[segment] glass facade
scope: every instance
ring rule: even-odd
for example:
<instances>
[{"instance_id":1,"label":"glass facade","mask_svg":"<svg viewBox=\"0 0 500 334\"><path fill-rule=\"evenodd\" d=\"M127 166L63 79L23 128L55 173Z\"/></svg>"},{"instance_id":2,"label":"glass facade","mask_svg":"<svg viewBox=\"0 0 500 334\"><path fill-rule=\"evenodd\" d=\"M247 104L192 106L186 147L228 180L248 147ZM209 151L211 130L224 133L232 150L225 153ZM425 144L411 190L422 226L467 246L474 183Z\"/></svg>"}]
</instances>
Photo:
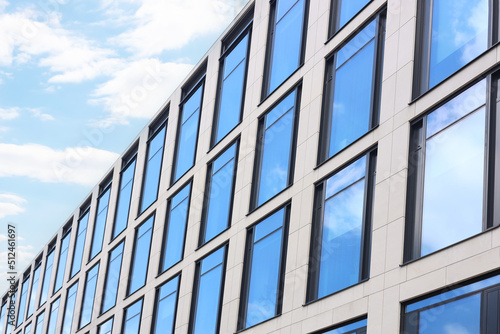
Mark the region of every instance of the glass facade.
<instances>
[{"instance_id":1,"label":"glass facade","mask_svg":"<svg viewBox=\"0 0 500 334\"><path fill-rule=\"evenodd\" d=\"M102 303L101 314L105 312L111 308L116 304L116 299L118 291L122 261L124 247L125 241L122 241L116 248L111 251L109 256L106 277L104 288Z\"/></svg>"},{"instance_id":2,"label":"glass facade","mask_svg":"<svg viewBox=\"0 0 500 334\"><path fill-rule=\"evenodd\" d=\"M40 306L46 302L48 295L51 282L52 273L53 265L55 250L55 244L53 244L53 245L49 247L48 256L47 254L46 260L43 280L41 294L40 298L39 305Z\"/></svg>"},{"instance_id":3,"label":"glass facade","mask_svg":"<svg viewBox=\"0 0 500 334\"><path fill-rule=\"evenodd\" d=\"M320 333L323 334L366 334L367 332L367 319L361 319L363 320L356 321L345 325L337 326L333 329L322 332Z\"/></svg>"},{"instance_id":4,"label":"glass facade","mask_svg":"<svg viewBox=\"0 0 500 334\"><path fill-rule=\"evenodd\" d=\"M141 299L130 306L125 309L124 314L123 330L122 331L123 334L139 334L141 319L143 300Z\"/></svg>"},{"instance_id":5,"label":"glass facade","mask_svg":"<svg viewBox=\"0 0 500 334\"><path fill-rule=\"evenodd\" d=\"M80 271L83 259L83 252L84 254L86 236L89 217L89 208L79 220L77 236L76 239L74 249L72 265L70 277L74 277L74 275Z\"/></svg>"},{"instance_id":6,"label":"glass facade","mask_svg":"<svg viewBox=\"0 0 500 334\"><path fill-rule=\"evenodd\" d=\"M48 320L48 325L47 334L56 334L56 328L59 310L59 306L60 298L58 298L51 304L49 317Z\"/></svg>"},{"instance_id":7,"label":"glass facade","mask_svg":"<svg viewBox=\"0 0 500 334\"><path fill-rule=\"evenodd\" d=\"M136 229L134 248L134 251L132 255L129 278L128 291L127 295L132 294L140 288L145 285L147 276L149 261L151 242L152 241L153 227L155 217L154 215L149 218Z\"/></svg>"},{"instance_id":8,"label":"glass facade","mask_svg":"<svg viewBox=\"0 0 500 334\"><path fill-rule=\"evenodd\" d=\"M81 312L80 316L79 329L89 324L91 320L94 306L94 302L96 291L97 281L99 269L99 263L87 272L82 305Z\"/></svg>"},{"instance_id":9,"label":"glass facade","mask_svg":"<svg viewBox=\"0 0 500 334\"><path fill-rule=\"evenodd\" d=\"M75 310L77 293L78 289L78 281L70 287L67 292L66 299L65 307L63 315L62 328L61 334L71 334L71 332L73 321Z\"/></svg>"},{"instance_id":10,"label":"glass facade","mask_svg":"<svg viewBox=\"0 0 500 334\"><path fill-rule=\"evenodd\" d=\"M157 289L156 296L156 308L152 332L155 334L173 334L175 326L175 316L177 307L178 295L178 291L180 280L180 276L176 276Z\"/></svg>"},{"instance_id":11,"label":"glass facade","mask_svg":"<svg viewBox=\"0 0 500 334\"><path fill-rule=\"evenodd\" d=\"M21 293L19 301L19 306L17 316L17 323L16 327L20 325L24 320L24 317L26 308L26 304L28 296L28 291L30 280L30 276L28 275L24 280L22 284Z\"/></svg>"},{"instance_id":12,"label":"glass facade","mask_svg":"<svg viewBox=\"0 0 500 334\"><path fill-rule=\"evenodd\" d=\"M69 248L69 244L71 239L71 230L69 230L63 238L61 244L58 264L56 274L56 278L54 288L54 293L58 291L62 286L64 281L64 277L66 266Z\"/></svg>"},{"instance_id":13,"label":"glass facade","mask_svg":"<svg viewBox=\"0 0 500 334\"><path fill-rule=\"evenodd\" d=\"M113 228L112 239L114 239L127 227L128 223L129 214L135 169L136 161L136 155L134 155L121 171L120 180L120 190L118 196L114 224Z\"/></svg>"},{"instance_id":14,"label":"glass facade","mask_svg":"<svg viewBox=\"0 0 500 334\"><path fill-rule=\"evenodd\" d=\"M96 217L94 226L93 235L90 253L90 259L93 259L102 249L107 218L110 197L111 187L110 183L102 192L98 200Z\"/></svg>"},{"instance_id":15,"label":"glass facade","mask_svg":"<svg viewBox=\"0 0 500 334\"><path fill-rule=\"evenodd\" d=\"M112 333L113 323L113 318L111 318L99 326L98 327L97 334L110 334Z\"/></svg>"},{"instance_id":16,"label":"glass facade","mask_svg":"<svg viewBox=\"0 0 500 334\"><path fill-rule=\"evenodd\" d=\"M373 0L332 0L330 30L330 35L333 35L341 29L369 3Z\"/></svg>"},{"instance_id":17,"label":"glass facade","mask_svg":"<svg viewBox=\"0 0 500 334\"><path fill-rule=\"evenodd\" d=\"M43 328L44 318L45 312L42 312L37 316L35 330L35 334L42 334Z\"/></svg>"}]
</instances>

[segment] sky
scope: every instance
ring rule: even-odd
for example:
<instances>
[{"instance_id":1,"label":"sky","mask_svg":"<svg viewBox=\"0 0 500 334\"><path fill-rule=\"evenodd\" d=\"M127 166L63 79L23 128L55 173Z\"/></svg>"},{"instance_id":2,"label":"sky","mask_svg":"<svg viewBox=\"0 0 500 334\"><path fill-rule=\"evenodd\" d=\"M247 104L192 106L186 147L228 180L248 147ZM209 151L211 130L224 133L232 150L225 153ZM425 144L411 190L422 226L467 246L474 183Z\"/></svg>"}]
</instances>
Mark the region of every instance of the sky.
<instances>
[{"instance_id":1,"label":"sky","mask_svg":"<svg viewBox=\"0 0 500 334\"><path fill-rule=\"evenodd\" d=\"M85 198L194 66L206 52L243 7L248 0L0 0L0 294L7 290L7 230L9 223L16 226L17 239L16 252L17 270L20 275Z\"/></svg>"}]
</instances>

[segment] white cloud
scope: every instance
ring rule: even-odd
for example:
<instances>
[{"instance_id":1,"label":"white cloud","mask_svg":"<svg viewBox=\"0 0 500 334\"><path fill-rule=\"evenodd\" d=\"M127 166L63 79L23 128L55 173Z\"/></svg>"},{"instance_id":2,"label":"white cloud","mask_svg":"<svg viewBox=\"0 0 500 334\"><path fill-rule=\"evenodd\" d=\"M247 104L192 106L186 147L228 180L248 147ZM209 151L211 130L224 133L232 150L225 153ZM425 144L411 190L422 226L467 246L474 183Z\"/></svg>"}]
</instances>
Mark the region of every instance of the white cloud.
<instances>
[{"instance_id":1,"label":"white cloud","mask_svg":"<svg viewBox=\"0 0 500 334\"><path fill-rule=\"evenodd\" d=\"M101 85L93 92L94 98L89 101L89 103L103 105L108 114L107 118L94 122L94 125L103 127L115 124L126 123L128 118L149 118L155 114L168 97L179 84L192 67L193 65L172 63L163 63L157 59L145 59L130 63L127 67L115 73L111 80Z\"/></svg>"},{"instance_id":2,"label":"white cloud","mask_svg":"<svg viewBox=\"0 0 500 334\"><path fill-rule=\"evenodd\" d=\"M90 147L78 147L68 148L64 150L55 150L46 146L35 144L28 144L20 145L0 143L0 160L3 162L0 165L0 177L28 177L42 182L53 183L66 183L90 186L94 185L103 174L118 157L119 155L113 152L98 149Z\"/></svg>"},{"instance_id":3,"label":"white cloud","mask_svg":"<svg viewBox=\"0 0 500 334\"><path fill-rule=\"evenodd\" d=\"M10 107L12 108L0 108L0 120L11 120L16 118L19 117L20 113L19 112L19 108L15 107Z\"/></svg>"},{"instance_id":4,"label":"white cloud","mask_svg":"<svg viewBox=\"0 0 500 334\"><path fill-rule=\"evenodd\" d=\"M0 12L3 12L5 9L9 4L6 0L0 0Z\"/></svg>"},{"instance_id":5,"label":"white cloud","mask_svg":"<svg viewBox=\"0 0 500 334\"><path fill-rule=\"evenodd\" d=\"M12 194L0 194L0 219L7 216L16 215L20 213L25 211L25 208L23 206L26 202L25 198ZM0 235L0 240L3 240L2 235Z\"/></svg>"},{"instance_id":6,"label":"white cloud","mask_svg":"<svg viewBox=\"0 0 500 334\"><path fill-rule=\"evenodd\" d=\"M43 121L50 121L55 120L53 116L49 114L43 113L40 109L36 108L28 108L28 110L32 113L34 117L38 118Z\"/></svg>"}]
</instances>

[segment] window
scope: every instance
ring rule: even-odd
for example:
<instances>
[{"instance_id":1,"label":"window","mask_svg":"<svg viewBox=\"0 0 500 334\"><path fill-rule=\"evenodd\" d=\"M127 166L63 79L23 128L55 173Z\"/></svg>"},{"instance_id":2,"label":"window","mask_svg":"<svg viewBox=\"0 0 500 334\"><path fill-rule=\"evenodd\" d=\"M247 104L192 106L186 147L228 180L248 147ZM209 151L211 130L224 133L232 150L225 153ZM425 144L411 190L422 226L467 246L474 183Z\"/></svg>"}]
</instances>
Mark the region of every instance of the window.
<instances>
[{"instance_id":1,"label":"window","mask_svg":"<svg viewBox=\"0 0 500 334\"><path fill-rule=\"evenodd\" d=\"M106 276L102 301L101 314L105 312L111 308L116 305L116 299L119 285L122 261L124 246L125 241L123 241L111 251L109 256Z\"/></svg>"},{"instance_id":2,"label":"window","mask_svg":"<svg viewBox=\"0 0 500 334\"><path fill-rule=\"evenodd\" d=\"M180 281L180 274L167 282L158 288L157 287L154 315L154 320L152 324L152 330L153 334L174 334L175 320L178 298L178 293Z\"/></svg>"},{"instance_id":3,"label":"window","mask_svg":"<svg viewBox=\"0 0 500 334\"><path fill-rule=\"evenodd\" d=\"M179 115L177 131L177 136L173 167L172 171L171 184L175 183L178 179L186 173L195 163L197 142L204 90L205 66L201 68L203 74L194 77L199 79L192 89L186 87L182 89L182 98Z\"/></svg>"},{"instance_id":4,"label":"window","mask_svg":"<svg viewBox=\"0 0 500 334\"><path fill-rule=\"evenodd\" d=\"M290 93L267 113L259 118L259 123L254 173L252 187L252 193L251 210L259 206L280 192L293 183L293 175L295 156L297 129L301 90L299 86Z\"/></svg>"},{"instance_id":5,"label":"window","mask_svg":"<svg viewBox=\"0 0 500 334\"><path fill-rule=\"evenodd\" d=\"M78 288L78 281L72 285L67 291L65 308L63 313L62 330L61 334L71 334L73 319L75 310L76 300Z\"/></svg>"},{"instance_id":6,"label":"window","mask_svg":"<svg viewBox=\"0 0 500 334\"><path fill-rule=\"evenodd\" d=\"M338 153L378 125L379 121L379 110L380 104L382 64L385 35L385 10L381 12L344 45L328 58L326 67L320 147L318 163L322 162Z\"/></svg>"},{"instance_id":7,"label":"window","mask_svg":"<svg viewBox=\"0 0 500 334\"><path fill-rule=\"evenodd\" d=\"M141 318L143 299L141 299L136 302L130 306L125 309L124 313L123 328L122 332L126 334L139 334Z\"/></svg>"},{"instance_id":8,"label":"window","mask_svg":"<svg viewBox=\"0 0 500 334\"><path fill-rule=\"evenodd\" d=\"M139 210L139 214L145 211L152 203L156 201L158 193L160 180L164 146L167 128L168 114L168 108L163 116L162 114L159 120L156 120L150 128L150 136L148 140L147 158L146 162L141 196Z\"/></svg>"},{"instance_id":9,"label":"window","mask_svg":"<svg viewBox=\"0 0 500 334\"><path fill-rule=\"evenodd\" d=\"M190 327L189 333L198 334L214 334L219 333L221 311L224 287L225 261L227 254L227 245L220 248L203 259L196 264L195 281L193 291L193 296L191 316Z\"/></svg>"},{"instance_id":10,"label":"window","mask_svg":"<svg viewBox=\"0 0 500 334\"><path fill-rule=\"evenodd\" d=\"M127 296L132 294L140 288L145 285L146 281L147 275L152 237L153 229L153 224L155 216L154 215L150 217L136 229L135 235L134 250L132 256L127 294Z\"/></svg>"},{"instance_id":11,"label":"window","mask_svg":"<svg viewBox=\"0 0 500 334\"><path fill-rule=\"evenodd\" d=\"M185 235L187 227L190 199L192 181L190 181L169 199L167 206L167 220L165 226L164 239L160 272L164 272L182 259L184 250Z\"/></svg>"},{"instance_id":12,"label":"window","mask_svg":"<svg viewBox=\"0 0 500 334\"><path fill-rule=\"evenodd\" d=\"M110 334L112 333L113 323L113 318L111 318L98 326L97 334Z\"/></svg>"},{"instance_id":13,"label":"window","mask_svg":"<svg viewBox=\"0 0 500 334\"><path fill-rule=\"evenodd\" d=\"M332 3L330 13L330 19L329 36L331 37L341 29L352 19L368 4L373 0L332 0Z\"/></svg>"},{"instance_id":14,"label":"window","mask_svg":"<svg viewBox=\"0 0 500 334\"><path fill-rule=\"evenodd\" d=\"M49 244L48 249L48 254L46 258L45 268L42 287L41 295L39 303L39 306L43 305L46 301L48 296L49 288L51 280L52 271L54 258L55 249L56 245L56 241L55 240Z\"/></svg>"},{"instance_id":15,"label":"window","mask_svg":"<svg viewBox=\"0 0 500 334\"><path fill-rule=\"evenodd\" d=\"M487 100L496 101L498 93L495 88L487 88L487 80L483 79L442 106L413 122L410 135L410 144L405 242L405 262L424 256L461 241L499 224L493 200L499 198L498 187L498 179L494 177L495 165L495 148L500 142L499 136L495 134L495 117L487 114L495 112L496 104L488 105ZM485 96L488 89L492 92L491 100ZM496 87L498 78L494 75L491 80Z\"/></svg>"},{"instance_id":16,"label":"window","mask_svg":"<svg viewBox=\"0 0 500 334\"><path fill-rule=\"evenodd\" d=\"M135 169L136 161L136 157L137 153L135 151L133 155L128 157L128 159L123 158L123 167L121 171L120 180L120 188L118 196L115 216L112 237L114 239L127 227L128 223L129 214Z\"/></svg>"},{"instance_id":17,"label":"window","mask_svg":"<svg viewBox=\"0 0 500 334\"><path fill-rule=\"evenodd\" d=\"M96 290L98 274L99 270L99 262L94 267L87 272L86 278L86 282L84 288L82 307L80 316L79 329L80 329L90 323L92 316L93 311L95 294Z\"/></svg>"},{"instance_id":18,"label":"window","mask_svg":"<svg viewBox=\"0 0 500 334\"><path fill-rule=\"evenodd\" d=\"M281 314L287 244L288 226L290 211L290 203L262 221L248 229L246 243L242 293L240 301L240 308L238 322L238 329L247 328Z\"/></svg>"},{"instance_id":19,"label":"window","mask_svg":"<svg viewBox=\"0 0 500 334\"><path fill-rule=\"evenodd\" d=\"M5 324L8 318L7 313L8 313L7 306L7 296L5 296L2 300L2 305L0 311L0 333L3 333L3 329L5 328Z\"/></svg>"},{"instance_id":20,"label":"window","mask_svg":"<svg viewBox=\"0 0 500 334\"><path fill-rule=\"evenodd\" d=\"M101 188L98 200L96 217L94 226L93 235L90 253L90 260L92 260L102 249L107 218L109 201L110 197L111 187L111 181L102 187Z\"/></svg>"},{"instance_id":21,"label":"window","mask_svg":"<svg viewBox=\"0 0 500 334\"><path fill-rule=\"evenodd\" d=\"M8 334L12 333L13 329L14 329L15 319L16 300L17 292L17 287L19 282L15 282L15 286L16 288L14 292L12 294L10 298L9 307L9 315L7 319L7 326L6 333ZM11 314L10 310L14 310L14 318L11 318Z\"/></svg>"},{"instance_id":22,"label":"window","mask_svg":"<svg viewBox=\"0 0 500 334\"><path fill-rule=\"evenodd\" d=\"M26 308L26 305L30 280L30 273L31 267L30 270L24 274L24 277L22 285L21 290L20 302L17 317L17 323L16 327L17 327L24 321L24 317Z\"/></svg>"},{"instance_id":23,"label":"window","mask_svg":"<svg viewBox=\"0 0 500 334\"><path fill-rule=\"evenodd\" d=\"M73 256L72 266L70 278L74 277L74 275L80 271L83 258L83 255L85 247L85 242L88 223L89 217L90 206L88 206L83 212L80 219L79 219L77 235L75 243L74 251Z\"/></svg>"},{"instance_id":24,"label":"window","mask_svg":"<svg viewBox=\"0 0 500 334\"><path fill-rule=\"evenodd\" d=\"M364 319L351 321L347 324L339 325L341 326L336 326L331 329L324 331L318 332L318 334L366 334L367 332L367 320L365 317Z\"/></svg>"},{"instance_id":25,"label":"window","mask_svg":"<svg viewBox=\"0 0 500 334\"><path fill-rule=\"evenodd\" d=\"M46 313L42 312L37 317L35 330L35 334L42 334L43 329L44 315Z\"/></svg>"},{"instance_id":26,"label":"window","mask_svg":"<svg viewBox=\"0 0 500 334\"><path fill-rule=\"evenodd\" d=\"M68 254L69 246L71 238L71 223L64 228L63 229L63 237L61 242L59 258L56 274L56 279L54 287L54 294L61 288L63 284Z\"/></svg>"},{"instance_id":27,"label":"window","mask_svg":"<svg viewBox=\"0 0 500 334\"><path fill-rule=\"evenodd\" d=\"M273 0L271 4L268 45L266 60L266 70L264 74L264 83L262 97L264 99L286 80L290 75L302 65L304 61L305 41L306 37L308 0Z\"/></svg>"},{"instance_id":28,"label":"window","mask_svg":"<svg viewBox=\"0 0 500 334\"><path fill-rule=\"evenodd\" d=\"M24 334L31 334L31 323L27 325L24 330Z\"/></svg>"},{"instance_id":29,"label":"window","mask_svg":"<svg viewBox=\"0 0 500 334\"><path fill-rule=\"evenodd\" d=\"M372 150L368 153L334 174L334 175L316 184L313 226L311 237L311 243L310 264L308 286L308 301L315 300L344 289L369 278L369 267L370 263L372 202L375 182L376 150Z\"/></svg>"},{"instance_id":30,"label":"window","mask_svg":"<svg viewBox=\"0 0 500 334\"><path fill-rule=\"evenodd\" d=\"M206 186L203 210L199 244L201 245L207 242L225 230L230 226L232 212L234 191L239 147L239 139L208 164L207 172Z\"/></svg>"},{"instance_id":31,"label":"window","mask_svg":"<svg viewBox=\"0 0 500 334\"><path fill-rule=\"evenodd\" d=\"M240 123L243 115L243 110L246 86L246 82L251 34L251 22L253 18L253 7L235 29L237 29L237 34L233 33L222 42L222 54L219 65L218 91L216 101L216 107L214 112L213 129L211 146L213 147L233 129L236 125Z\"/></svg>"},{"instance_id":32,"label":"window","mask_svg":"<svg viewBox=\"0 0 500 334\"><path fill-rule=\"evenodd\" d=\"M403 315L402 328L402 333L414 334L437 333L476 333L481 334L498 333L500 329L500 276L497 272L496 276L492 276L453 287L444 289L425 298L403 304L402 311Z\"/></svg>"},{"instance_id":33,"label":"window","mask_svg":"<svg viewBox=\"0 0 500 334\"><path fill-rule=\"evenodd\" d=\"M56 334L56 328L59 310L60 298L57 298L51 305L50 312L48 320L48 327L47 334Z\"/></svg>"},{"instance_id":34,"label":"window","mask_svg":"<svg viewBox=\"0 0 500 334\"><path fill-rule=\"evenodd\" d=\"M492 45L488 40L489 34L493 35L493 44L499 39L493 31L492 16L497 16L496 11L489 12L489 0L479 0L458 1L450 0L425 0L418 2L419 6L418 13L420 17L417 29L417 43L415 59L415 65L414 98L432 88L454 73L485 51Z\"/></svg>"}]
</instances>

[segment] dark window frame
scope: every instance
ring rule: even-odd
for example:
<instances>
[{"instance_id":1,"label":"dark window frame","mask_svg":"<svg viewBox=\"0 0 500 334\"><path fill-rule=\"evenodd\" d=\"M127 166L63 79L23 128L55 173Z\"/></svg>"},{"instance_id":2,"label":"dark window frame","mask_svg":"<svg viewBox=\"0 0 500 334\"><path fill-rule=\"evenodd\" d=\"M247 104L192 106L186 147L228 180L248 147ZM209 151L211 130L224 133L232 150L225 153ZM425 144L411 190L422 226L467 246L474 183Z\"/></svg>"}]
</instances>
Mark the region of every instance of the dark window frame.
<instances>
[{"instance_id":1,"label":"dark window frame","mask_svg":"<svg viewBox=\"0 0 500 334\"><path fill-rule=\"evenodd\" d=\"M129 308L135 304L136 303L142 300L140 313L139 316L139 331L141 326L144 306L144 302L145 296L143 295L127 305L128 306L123 307L123 314L121 328L122 332L125 327L125 325L128 319L125 316Z\"/></svg>"},{"instance_id":2,"label":"dark window frame","mask_svg":"<svg viewBox=\"0 0 500 334\"><path fill-rule=\"evenodd\" d=\"M111 331L113 330L114 320L114 315L112 315L105 320L101 322L97 325L97 334L101 334L101 331L100 330L102 325L109 321L109 320L113 319L113 322L111 327Z\"/></svg>"},{"instance_id":3,"label":"dark window frame","mask_svg":"<svg viewBox=\"0 0 500 334\"><path fill-rule=\"evenodd\" d=\"M30 288L29 294L29 298L27 304L26 316L26 320L30 318L33 314L35 310L39 296L39 292L40 284L41 284L40 277L42 269L43 253L36 258L35 263L33 269L33 277ZM33 310L30 314L31 299L33 292L33 291L35 284L34 280L35 276L35 272L40 268L40 270L37 284L39 285L36 288L36 293L33 302ZM1 333L1 328L0 331Z\"/></svg>"},{"instance_id":4,"label":"dark window frame","mask_svg":"<svg viewBox=\"0 0 500 334\"><path fill-rule=\"evenodd\" d=\"M16 315L16 324L15 328L17 328L25 321L27 313L26 314L27 310L29 299L28 300L31 283L32 285L31 264L29 268L24 272L22 282L19 290L20 292L18 311ZM28 280L28 285L26 289L26 296L23 315L21 322L19 322L19 314L21 313L21 309L22 302L21 302L23 294L22 292L24 285Z\"/></svg>"},{"instance_id":5,"label":"dark window frame","mask_svg":"<svg viewBox=\"0 0 500 334\"><path fill-rule=\"evenodd\" d=\"M67 268L70 249L71 241L71 237L70 233L72 232L73 220L73 216L70 221L63 227L63 232L60 241L59 251L57 265L55 275L53 291L52 296L54 296L57 292L61 290L64 285L65 279L64 281L65 272ZM56 290L56 286L57 278L60 269L61 254L63 250L62 247L64 240L69 234L69 239L66 258L66 262L64 265L64 270L61 287L60 288Z\"/></svg>"},{"instance_id":6,"label":"dark window frame","mask_svg":"<svg viewBox=\"0 0 500 334\"><path fill-rule=\"evenodd\" d=\"M76 303L78 294L78 290L79 286L78 285L80 280L78 279L66 289L66 294L64 302L64 307L62 315L61 332L61 333L64 334L62 332L64 329L64 322L65 322L68 303L68 298L72 296L69 295L69 291L76 285L75 300L74 310L73 311L71 324L70 329L70 331L73 326L74 320L74 315L77 305Z\"/></svg>"},{"instance_id":7,"label":"dark window frame","mask_svg":"<svg viewBox=\"0 0 500 334\"><path fill-rule=\"evenodd\" d=\"M111 172L104 182L99 186L99 192L96 205L96 211L94 219L94 222L92 226L92 231L89 255L87 263L89 263L101 253L104 245L104 238L106 230L107 220L109 213L109 206L111 202L111 194L112 180L113 172ZM96 225L98 217L100 212L98 212L99 208L100 201L103 196L109 189L109 194L108 203L106 207L106 219L103 234L103 238L100 251L93 256L92 257L92 252L94 245L94 241L96 229Z\"/></svg>"},{"instance_id":8,"label":"dark window frame","mask_svg":"<svg viewBox=\"0 0 500 334\"><path fill-rule=\"evenodd\" d=\"M179 294L182 276L182 272L178 272L173 275L155 287L155 296L153 308L153 312L151 324L151 333L156 334L155 329L156 331L156 322L158 314L159 296L161 287L169 282L174 279L178 278L178 282L176 294L176 300L174 308L173 321L173 326L172 330L176 329L175 328L177 314L179 303Z\"/></svg>"},{"instance_id":9,"label":"dark window frame","mask_svg":"<svg viewBox=\"0 0 500 334\"><path fill-rule=\"evenodd\" d=\"M359 317L334 325L321 330L316 331L311 334L327 334L331 331L336 329L340 329L343 327L365 320L367 320L367 315ZM349 334L366 334L367 332L367 327L363 327L347 332Z\"/></svg>"},{"instance_id":10,"label":"dark window frame","mask_svg":"<svg viewBox=\"0 0 500 334\"><path fill-rule=\"evenodd\" d=\"M50 242L49 243L47 249L47 253L45 257L45 264L43 272L43 277L40 283L41 283L41 288L39 299L38 306L36 310L40 309L42 305L43 305L47 302L51 285L52 277L52 273L54 265L54 260L52 260L52 266L50 270L49 284L47 294L46 300L42 302L41 298L43 293L43 288L45 283L47 270L47 258L53 253L55 259L55 254L57 239L57 237Z\"/></svg>"},{"instance_id":11,"label":"dark window frame","mask_svg":"<svg viewBox=\"0 0 500 334\"><path fill-rule=\"evenodd\" d=\"M351 18L341 27L339 27L340 15L340 11L339 9L341 5L341 0L331 0L330 5L329 25L328 28L328 42L337 34L347 26L366 8L375 0L368 0L366 4Z\"/></svg>"},{"instance_id":12,"label":"dark window frame","mask_svg":"<svg viewBox=\"0 0 500 334\"><path fill-rule=\"evenodd\" d=\"M90 217L91 203L91 196L89 198L80 210L80 214L77 221L78 222L75 235L75 241L73 244L72 254L72 258L70 268L70 274L69 281L74 277L80 272L83 265L84 256L85 252L85 244L87 240L86 235L87 237L89 226ZM73 273L73 268L75 260L75 252L79 235L79 231L80 225L82 220L86 214L88 214L87 225L84 233L82 258L79 269Z\"/></svg>"},{"instance_id":13,"label":"dark window frame","mask_svg":"<svg viewBox=\"0 0 500 334\"><path fill-rule=\"evenodd\" d=\"M117 249L123 242L123 248L121 256L120 267L118 275L118 277L120 277L122 272L123 262L123 255L125 251L125 246L126 238L124 238L119 242L117 242L117 243L113 248L108 251L108 256L104 281L102 298L100 303L99 312L99 316L100 316L106 313L114 307L116 306L116 304L118 297L119 286L117 286L117 293L116 293L114 305L107 310L103 311L104 304L105 298L105 292L108 284L109 276L108 277L109 273L110 264L113 259L111 259L111 255L113 251Z\"/></svg>"},{"instance_id":14,"label":"dark window frame","mask_svg":"<svg viewBox=\"0 0 500 334\"><path fill-rule=\"evenodd\" d=\"M61 295L58 296L58 297L51 302L50 307L48 307L48 311L49 311L47 322L47 332L48 334L49 330L52 320L56 320L56 326L57 326L57 322L59 319L59 314L61 311ZM52 319L53 311L53 306L56 301L59 303L57 307L57 312L55 315L55 319ZM57 327L56 328L57 331Z\"/></svg>"},{"instance_id":15,"label":"dark window frame","mask_svg":"<svg viewBox=\"0 0 500 334\"><path fill-rule=\"evenodd\" d=\"M382 90L382 79L385 44L386 16L386 6L384 6L371 16L360 26L354 31L347 38L325 57L325 70L323 88L323 95L321 111L321 120L319 141L317 157L317 167L341 153L379 126ZM375 44L374 47L375 51L373 67L373 73L371 93L369 123L369 127L368 131L333 155L329 156L331 130L331 120L333 111L330 107L334 99L335 77L335 62L337 54L340 50L350 42L365 28L374 21L377 21L374 40ZM358 50L353 56L360 52Z\"/></svg>"},{"instance_id":16,"label":"dark window frame","mask_svg":"<svg viewBox=\"0 0 500 334\"><path fill-rule=\"evenodd\" d=\"M309 257L308 274L306 292L306 304L312 303L351 288L358 284L369 280L370 272L373 218L373 214L376 176L377 159L378 147L375 145L348 161L320 180L314 183L315 190L311 234L309 249ZM318 287L319 273L321 262L321 243L324 219L324 211L326 200L324 194L326 183L330 178L364 157L366 157L365 180L365 187L363 197L363 206L359 277L358 282L340 290L333 292L318 298Z\"/></svg>"},{"instance_id":17,"label":"dark window frame","mask_svg":"<svg viewBox=\"0 0 500 334\"><path fill-rule=\"evenodd\" d=\"M86 271L85 276L85 282L82 293L82 298L80 308L80 313L79 315L77 331L79 331L92 323L93 312L95 305L95 299L97 292L98 281L99 277L100 265L100 260L99 260L90 268ZM89 323L88 323L83 326L82 327L81 321L82 323L82 316L84 312L83 308L84 306L84 300L85 296L88 286L88 278L89 272L91 272L97 265L98 267L96 275L96 285L94 293L92 306ZM76 309L76 304L75 307Z\"/></svg>"}]
</instances>

